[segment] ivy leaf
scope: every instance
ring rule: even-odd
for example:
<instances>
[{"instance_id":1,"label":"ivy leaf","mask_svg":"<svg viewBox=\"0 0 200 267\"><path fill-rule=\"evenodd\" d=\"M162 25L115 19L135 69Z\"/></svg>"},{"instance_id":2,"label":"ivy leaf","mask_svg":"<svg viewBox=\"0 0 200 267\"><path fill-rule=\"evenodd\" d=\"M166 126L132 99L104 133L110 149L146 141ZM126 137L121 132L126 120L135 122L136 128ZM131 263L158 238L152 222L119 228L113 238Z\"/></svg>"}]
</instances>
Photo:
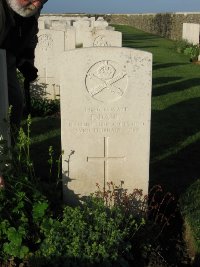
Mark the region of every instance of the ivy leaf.
<instances>
[{"instance_id":1,"label":"ivy leaf","mask_svg":"<svg viewBox=\"0 0 200 267\"><path fill-rule=\"evenodd\" d=\"M44 217L46 211L48 207L48 203L47 202L43 202L41 203L36 203L33 207L33 218L36 222L39 218L40 220L43 216Z\"/></svg>"},{"instance_id":2,"label":"ivy leaf","mask_svg":"<svg viewBox=\"0 0 200 267\"><path fill-rule=\"evenodd\" d=\"M16 230L14 227L10 227L7 232L7 235L10 242L17 246L20 245L21 245L22 241L22 237L21 233L20 233L17 231Z\"/></svg>"},{"instance_id":3,"label":"ivy leaf","mask_svg":"<svg viewBox=\"0 0 200 267\"><path fill-rule=\"evenodd\" d=\"M23 246L20 248L19 257L20 259L24 259L25 257L29 252L29 248L27 246Z\"/></svg>"}]
</instances>

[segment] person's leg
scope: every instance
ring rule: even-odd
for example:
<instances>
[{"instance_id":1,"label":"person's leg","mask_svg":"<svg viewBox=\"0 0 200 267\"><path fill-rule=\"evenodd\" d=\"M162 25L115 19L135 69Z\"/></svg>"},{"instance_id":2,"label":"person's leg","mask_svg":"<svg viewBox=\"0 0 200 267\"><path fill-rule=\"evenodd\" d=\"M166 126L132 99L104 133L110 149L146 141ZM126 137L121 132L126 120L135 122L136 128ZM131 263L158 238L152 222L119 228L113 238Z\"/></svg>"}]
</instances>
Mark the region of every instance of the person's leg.
<instances>
[{"instance_id":1,"label":"person's leg","mask_svg":"<svg viewBox=\"0 0 200 267\"><path fill-rule=\"evenodd\" d=\"M10 120L11 124L11 128L17 130L19 129L22 117L23 111L24 100L22 90L20 87L19 82L17 78L16 63L16 57L9 53L7 53L7 68L8 88L8 93L9 105L12 105L12 108Z\"/></svg>"}]
</instances>

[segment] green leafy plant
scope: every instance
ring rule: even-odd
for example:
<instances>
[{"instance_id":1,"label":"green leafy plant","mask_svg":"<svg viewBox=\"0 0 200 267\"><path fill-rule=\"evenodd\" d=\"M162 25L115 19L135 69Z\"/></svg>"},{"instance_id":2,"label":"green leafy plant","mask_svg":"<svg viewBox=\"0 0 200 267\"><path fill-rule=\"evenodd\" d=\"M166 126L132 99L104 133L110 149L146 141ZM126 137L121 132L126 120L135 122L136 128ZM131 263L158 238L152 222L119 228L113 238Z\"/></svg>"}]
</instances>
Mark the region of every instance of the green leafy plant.
<instances>
[{"instance_id":1,"label":"green leafy plant","mask_svg":"<svg viewBox=\"0 0 200 267\"><path fill-rule=\"evenodd\" d=\"M18 229L17 229L13 227L8 227L10 228L6 229L5 234L6 234L8 238L8 242L5 242L3 246L3 250L5 254L10 255L14 256L12 257L17 257L21 259L25 258L29 251L28 247L24 245L22 245L22 241L24 238L26 234L24 227L18 227Z\"/></svg>"},{"instance_id":2,"label":"green leafy plant","mask_svg":"<svg viewBox=\"0 0 200 267\"><path fill-rule=\"evenodd\" d=\"M38 190L36 186L31 183L26 175L20 176L10 175L5 177L6 184L4 190L0 190L0 200L1 204L0 213L0 261L5 261L11 258L16 258L23 259L27 257L29 252L29 248L33 247L37 244L39 237L39 227L45 213L48 208L48 203L46 199Z\"/></svg>"},{"instance_id":3,"label":"green leafy plant","mask_svg":"<svg viewBox=\"0 0 200 267\"><path fill-rule=\"evenodd\" d=\"M184 53L184 50L192 45L186 40L182 39L183 40L178 40L174 42L174 46L175 50L179 53Z\"/></svg>"},{"instance_id":4,"label":"green leafy plant","mask_svg":"<svg viewBox=\"0 0 200 267\"><path fill-rule=\"evenodd\" d=\"M142 190L135 189L130 194L123 186L123 181L120 186L116 186L112 183L107 183L106 188L101 189L97 183L97 191L87 198L83 200L82 206L76 207L65 206L62 215L58 218L46 218L41 226L41 232L44 237L39 250L34 255L31 260L34 266L41 266L45 265L52 266L64 266L67 261L68 266L136 266L133 264L144 264L152 253L155 253L155 249L158 245L158 240L164 229L170 223L171 215L167 214L167 209L174 198L168 193L161 198L159 203L156 196L162 192L161 186L155 186L152 190L151 200L146 196L143 195ZM146 203L150 201L150 208ZM148 218L151 212L151 219Z\"/></svg>"},{"instance_id":5,"label":"green leafy plant","mask_svg":"<svg viewBox=\"0 0 200 267\"><path fill-rule=\"evenodd\" d=\"M54 266L68 262L69 266L90 266L93 264L99 266L106 264L109 266L124 266L128 264L128 259L135 256L131 254L131 241L135 235L145 224L145 219L142 217L138 217L126 211L124 207L117 204L111 205L107 205L102 197L93 195L83 202L82 207L72 207L66 206L63 211L63 216L59 219L53 219L51 218L43 223L41 229L44 239L38 251L37 252L34 260L38 262L38 258L42 264L51 264Z\"/></svg>"},{"instance_id":6,"label":"green leafy plant","mask_svg":"<svg viewBox=\"0 0 200 267\"><path fill-rule=\"evenodd\" d=\"M56 99L55 100L43 98L36 97L32 96L31 101L31 115L34 116L48 116L53 115L60 112L60 100Z\"/></svg>"},{"instance_id":7,"label":"green leafy plant","mask_svg":"<svg viewBox=\"0 0 200 267\"><path fill-rule=\"evenodd\" d=\"M198 45L191 45L191 46L184 49L184 54L190 56L190 60L193 61L197 61L198 59L198 57L200 53L200 49Z\"/></svg>"},{"instance_id":8,"label":"green leafy plant","mask_svg":"<svg viewBox=\"0 0 200 267\"><path fill-rule=\"evenodd\" d=\"M44 195L42 195L38 189L39 187L37 180L34 175L33 163L30 158L30 132L31 118L28 116L27 123L27 135L21 127L15 148L11 149L9 153L9 160L5 164L9 165L9 168L4 168L5 189L0 190L0 204L1 202L0 211L0 263L9 261L7 260L19 259L23 260L27 258L30 251L34 251L34 248L40 238L39 227L48 208L48 202Z\"/></svg>"},{"instance_id":9,"label":"green leafy plant","mask_svg":"<svg viewBox=\"0 0 200 267\"><path fill-rule=\"evenodd\" d=\"M179 53L182 53L190 57L190 61L197 61L198 59L199 53L200 55L200 50L199 45L194 45L190 43L186 40L179 40L174 43L175 50Z\"/></svg>"}]
</instances>

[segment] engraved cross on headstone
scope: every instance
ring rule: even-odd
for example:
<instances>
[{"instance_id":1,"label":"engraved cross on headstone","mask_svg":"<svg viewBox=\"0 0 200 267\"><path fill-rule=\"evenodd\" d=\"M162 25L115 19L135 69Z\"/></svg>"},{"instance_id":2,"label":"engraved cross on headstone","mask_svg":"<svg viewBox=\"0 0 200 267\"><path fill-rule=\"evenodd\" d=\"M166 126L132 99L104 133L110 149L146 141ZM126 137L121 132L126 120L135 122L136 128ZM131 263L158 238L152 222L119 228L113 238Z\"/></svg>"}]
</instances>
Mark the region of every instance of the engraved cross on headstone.
<instances>
[{"instance_id":1,"label":"engraved cross on headstone","mask_svg":"<svg viewBox=\"0 0 200 267\"><path fill-rule=\"evenodd\" d=\"M109 156L109 141L108 143L109 137L104 137L104 153L103 151L104 155L101 157L98 156L94 157L89 157L88 155L87 160L88 163L91 160L96 160L94 161L98 160L99 162L99 160L103 161L104 165L104 187L105 189L105 185L108 180L108 173L109 161L112 160L126 160L126 157L124 156L119 157L115 156Z\"/></svg>"}]
</instances>

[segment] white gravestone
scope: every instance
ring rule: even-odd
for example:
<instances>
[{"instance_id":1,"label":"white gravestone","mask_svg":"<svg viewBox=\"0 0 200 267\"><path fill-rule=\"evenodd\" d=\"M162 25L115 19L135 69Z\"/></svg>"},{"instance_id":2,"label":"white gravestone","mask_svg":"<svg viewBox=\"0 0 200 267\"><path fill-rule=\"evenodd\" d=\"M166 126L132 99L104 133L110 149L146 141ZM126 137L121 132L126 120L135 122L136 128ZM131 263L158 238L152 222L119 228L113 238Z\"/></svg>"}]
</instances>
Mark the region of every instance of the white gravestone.
<instances>
[{"instance_id":1,"label":"white gravestone","mask_svg":"<svg viewBox=\"0 0 200 267\"><path fill-rule=\"evenodd\" d=\"M85 32L90 30L90 21L80 20L82 21L77 21L73 22L73 27L75 28L76 34L76 46L78 47L83 45L83 41L85 37Z\"/></svg>"},{"instance_id":2,"label":"white gravestone","mask_svg":"<svg viewBox=\"0 0 200 267\"><path fill-rule=\"evenodd\" d=\"M10 144L9 124L8 123L8 96L7 79L7 75L6 58L6 54L5 50L1 50L0 48L0 175L4 166L1 163L2 159L4 162L5 156L3 153L3 151L4 141L6 146L9 146Z\"/></svg>"},{"instance_id":3,"label":"white gravestone","mask_svg":"<svg viewBox=\"0 0 200 267\"><path fill-rule=\"evenodd\" d=\"M93 27L101 29L107 29L105 28L109 26L109 25L107 21L102 20L98 20L94 22L93 23Z\"/></svg>"},{"instance_id":4,"label":"white gravestone","mask_svg":"<svg viewBox=\"0 0 200 267\"><path fill-rule=\"evenodd\" d=\"M103 17L99 17L98 16L97 21L104 21L104 18Z\"/></svg>"},{"instance_id":5,"label":"white gravestone","mask_svg":"<svg viewBox=\"0 0 200 267\"><path fill-rule=\"evenodd\" d=\"M39 30L41 30L45 29L45 21L41 20L38 20L38 26Z\"/></svg>"},{"instance_id":6,"label":"white gravestone","mask_svg":"<svg viewBox=\"0 0 200 267\"><path fill-rule=\"evenodd\" d=\"M200 28L200 24L188 23L183 23L183 28L182 39L187 40L188 42L193 44L194 45L199 45Z\"/></svg>"},{"instance_id":7,"label":"white gravestone","mask_svg":"<svg viewBox=\"0 0 200 267\"><path fill-rule=\"evenodd\" d=\"M59 74L57 71L57 67L56 63L58 58L61 53L67 50L71 49L75 49L75 30L71 27L65 31L51 30L45 29L47 30L40 30L38 34L38 43L35 52L35 65L38 69L38 78L36 82L32 86L34 92L44 95L44 97L54 99L59 98L60 94Z\"/></svg>"},{"instance_id":8,"label":"white gravestone","mask_svg":"<svg viewBox=\"0 0 200 267\"><path fill-rule=\"evenodd\" d=\"M69 28L71 23L69 22L71 21L58 20L54 20L51 22L51 26L50 29L55 30L60 30L64 31L67 30L68 26Z\"/></svg>"},{"instance_id":9,"label":"white gravestone","mask_svg":"<svg viewBox=\"0 0 200 267\"><path fill-rule=\"evenodd\" d=\"M144 193L148 193L149 167L150 133L151 96L152 76L152 56L150 53L128 48L104 47L92 47L73 50L63 53L60 66L61 78L61 130L62 148L64 152L62 164L63 172L63 192L64 200L72 202L78 197L85 196L95 191L98 182L103 188L108 181L112 181L117 185L124 180L124 187L130 190L136 188L143 189Z\"/></svg>"},{"instance_id":10,"label":"white gravestone","mask_svg":"<svg viewBox=\"0 0 200 267\"><path fill-rule=\"evenodd\" d=\"M83 42L83 47L104 46L107 47L111 46L122 47L122 33L117 31L103 30L96 30L94 29L90 31L86 31L85 34Z\"/></svg>"}]
</instances>

